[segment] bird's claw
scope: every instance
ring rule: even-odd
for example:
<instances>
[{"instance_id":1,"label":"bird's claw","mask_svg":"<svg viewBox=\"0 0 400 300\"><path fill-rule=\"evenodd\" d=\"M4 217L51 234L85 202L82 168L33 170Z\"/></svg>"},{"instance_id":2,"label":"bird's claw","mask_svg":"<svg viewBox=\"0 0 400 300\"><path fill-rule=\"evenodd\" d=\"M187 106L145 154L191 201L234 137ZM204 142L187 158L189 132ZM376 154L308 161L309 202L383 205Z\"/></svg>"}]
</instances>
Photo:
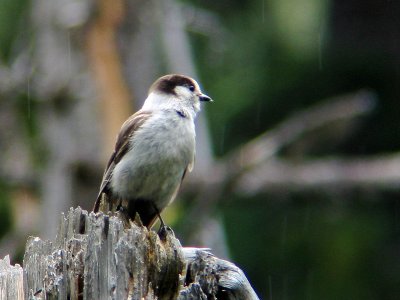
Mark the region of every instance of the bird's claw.
<instances>
[{"instance_id":1,"label":"bird's claw","mask_svg":"<svg viewBox=\"0 0 400 300\"><path fill-rule=\"evenodd\" d=\"M161 240L165 241L168 235L172 235L173 237L175 236L173 231L170 227L165 225L161 225L157 233L159 237Z\"/></svg>"}]
</instances>

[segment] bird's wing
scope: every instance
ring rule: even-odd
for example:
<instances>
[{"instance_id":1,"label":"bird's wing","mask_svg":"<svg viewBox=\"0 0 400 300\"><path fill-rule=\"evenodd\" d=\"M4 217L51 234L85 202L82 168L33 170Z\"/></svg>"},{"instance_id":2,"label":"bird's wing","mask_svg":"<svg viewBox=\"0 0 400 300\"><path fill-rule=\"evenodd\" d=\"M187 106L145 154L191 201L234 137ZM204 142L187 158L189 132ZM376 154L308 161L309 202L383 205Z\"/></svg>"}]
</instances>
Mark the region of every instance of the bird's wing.
<instances>
[{"instance_id":1,"label":"bird's wing","mask_svg":"<svg viewBox=\"0 0 400 300\"><path fill-rule=\"evenodd\" d=\"M117 140L114 151L111 156L107 164L103 177L100 188L93 210L96 213L99 209L102 193L106 192L111 179L111 176L115 166L122 158L129 149L129 142L135 133L145 122L152 114L150 111L138 111L129 118L124 122L118 135Z\"/></svg>"}]
</instances>

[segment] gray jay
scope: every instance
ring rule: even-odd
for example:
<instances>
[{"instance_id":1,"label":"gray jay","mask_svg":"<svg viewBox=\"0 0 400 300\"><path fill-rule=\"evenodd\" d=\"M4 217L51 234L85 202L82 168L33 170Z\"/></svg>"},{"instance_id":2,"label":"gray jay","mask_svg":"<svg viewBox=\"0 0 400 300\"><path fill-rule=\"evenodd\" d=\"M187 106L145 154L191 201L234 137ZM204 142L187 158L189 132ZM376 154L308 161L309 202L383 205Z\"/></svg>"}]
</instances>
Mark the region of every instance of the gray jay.
<instances>
[{"instance_id":1,"label":"gray jay","mask_svg":"<svg viewBox=\"0 0 400 300\"><path fill-rule=\"evenodd\" d=\"M148 95L141 109L126 120L122 126L117 138L115 149L110 158L104 173L99 192L94 207L94 212L100 211L119 210L133 220L137 212L144 226L151 228L158 216L161 220L160 213L167 205L173 201L187 172L192 170L195 156L195 129L194 120L200 109L200 101L212 101L210 97L202 93L198 84L194 79L182 75L172 74L157 79L150 88Z\"/></svg>"}]
</instances>

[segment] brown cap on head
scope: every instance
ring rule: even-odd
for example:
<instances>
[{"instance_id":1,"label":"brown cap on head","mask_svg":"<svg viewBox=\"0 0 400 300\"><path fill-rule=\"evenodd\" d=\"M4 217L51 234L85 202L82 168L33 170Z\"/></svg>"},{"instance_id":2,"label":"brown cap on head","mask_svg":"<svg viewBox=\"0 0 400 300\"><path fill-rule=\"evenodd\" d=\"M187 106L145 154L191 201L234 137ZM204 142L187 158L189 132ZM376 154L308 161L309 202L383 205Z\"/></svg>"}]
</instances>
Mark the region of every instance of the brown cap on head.
<instances>
[{"instance_id":1,"label":"brown cap on head","mask_svg":"<svg viewBox=\"0 0 400 300\"><path fill-rule=\"evenodd\" d=\"M166 75L161 77L155 81L152 85L149 90L149 93L154 92L158 92L162 93L175 95L176 94L174 89L178 86L185 86L189 88L191 86L200 93L200 91L198 85L195 80L189 77L183 75L173 74L169 74L171 75Z\"/></svg>"}]
</instances>

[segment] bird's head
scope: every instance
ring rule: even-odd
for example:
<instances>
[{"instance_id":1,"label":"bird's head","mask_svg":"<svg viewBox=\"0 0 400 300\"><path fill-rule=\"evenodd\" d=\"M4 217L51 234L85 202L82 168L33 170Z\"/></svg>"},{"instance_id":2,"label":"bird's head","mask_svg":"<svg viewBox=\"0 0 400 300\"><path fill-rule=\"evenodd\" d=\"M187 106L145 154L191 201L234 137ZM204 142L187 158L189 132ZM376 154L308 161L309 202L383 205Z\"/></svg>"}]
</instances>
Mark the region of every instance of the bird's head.
<instances>
[{"instance_id":1,"label":"bird's head","mask_svg":"<svg viewBox=\"0 0 400 300\"><path fill-rule=\"evenodd\" d=\"M181 108L189 111L190 113L195 115L200 109L200 102L202 101L209 102L213 100L210 97L202 93L198 83L193 79L183 75L171 74L160 77L153 83L149 90L149 96L146 101L145 106L148 101L148 106L171 107Z\"/></svg>"}]
</instances>

